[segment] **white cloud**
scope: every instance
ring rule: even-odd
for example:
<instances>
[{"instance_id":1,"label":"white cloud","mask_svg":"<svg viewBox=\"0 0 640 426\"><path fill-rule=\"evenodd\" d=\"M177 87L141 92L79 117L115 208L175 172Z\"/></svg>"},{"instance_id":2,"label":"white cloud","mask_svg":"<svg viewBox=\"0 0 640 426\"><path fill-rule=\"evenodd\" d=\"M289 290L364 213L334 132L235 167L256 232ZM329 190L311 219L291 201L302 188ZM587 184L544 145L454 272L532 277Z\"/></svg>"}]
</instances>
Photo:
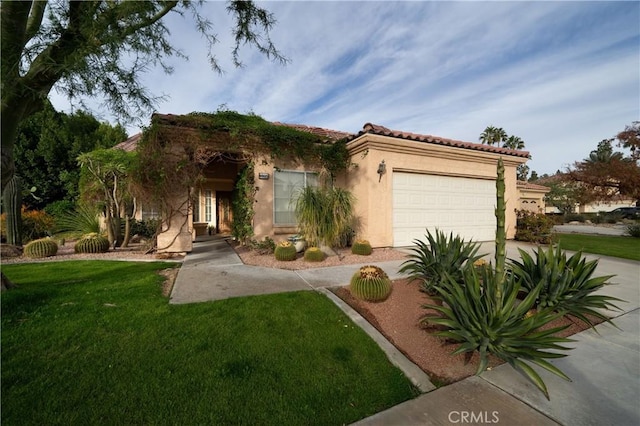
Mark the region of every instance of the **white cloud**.
<instances>
[{"instance_id":1,"label":"white cloud","mask_svg":"<svg viewBox=\"0 0 640 426\"><path fill-rule=\"evenodd\" d=\"M271 33L275 44L292 62L285 66L270 62L250 48L240 51L245 68L235 69L228 58L231 48L230 21L221 2L205 3L220 39L215 52L226 73L218 75L208 70L203 41L186 19L175 17L169 22L176 42L191 58L190 62L175 61L175 73L169 77L156 70L144 78L154 93L167 93L172 98L158 108L162 112L214 111L221 104L241 112L252 111L270 120L294 122L356 132L368 121L396 129L473 141L488 124L497 125L524 139L534 158L529 165L540 173L549 173L587 155L602 138L610 137L632 121L640 118L639 39L640 6L636 3L542 2L529 3L509 2L291 2L261 3L275 14L278 23Z\"/></svg>"}]
</instances>

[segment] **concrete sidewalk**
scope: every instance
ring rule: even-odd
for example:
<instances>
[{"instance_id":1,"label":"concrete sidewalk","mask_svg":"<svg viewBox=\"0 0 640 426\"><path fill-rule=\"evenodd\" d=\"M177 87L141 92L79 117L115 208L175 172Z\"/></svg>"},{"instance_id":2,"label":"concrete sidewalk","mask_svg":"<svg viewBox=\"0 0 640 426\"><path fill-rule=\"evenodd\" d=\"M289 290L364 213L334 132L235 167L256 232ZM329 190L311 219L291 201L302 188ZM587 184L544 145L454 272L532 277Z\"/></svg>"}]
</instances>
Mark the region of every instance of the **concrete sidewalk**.
<instances>
[{"instance_id":1,"label":"concrete sidewalk","mask_svg":"<svg viewBox=\"0 0 640 426\"><path fill-rule=\"evenodd\" d=\"M325 293L379 344L393 363L403 370L409 379L424 392L421 396L360 421L356 425L436 425L496 423L508 425L640 425L640 263L621 259L588 255L587 258L600 258L596 275L617 275L612 281L618 284L606 289L605 293L628 301L620 306L623 310L614 321L620 330L605 324L573 336L576 341L568 357L551 361L574 380L570 383L538 369L549 390L551 398L548 402L537 389L506 364L476 376L436 390L421 370L405 357L365 320L325 288L348 284L350 277L362 265L348 265L296 271L277 270L244 265L229 245L221 238L195 243L193 252L187 256L177 277L171 297L171 303L189 303L287 291L316 290ZM518 248L531 252L535 246L509 241L507 245L507 257L518 258ZM378 263L394 279L402 260ZM485 243L479 251L493 257L494 243Z\"/></svg>"}]
</instances>

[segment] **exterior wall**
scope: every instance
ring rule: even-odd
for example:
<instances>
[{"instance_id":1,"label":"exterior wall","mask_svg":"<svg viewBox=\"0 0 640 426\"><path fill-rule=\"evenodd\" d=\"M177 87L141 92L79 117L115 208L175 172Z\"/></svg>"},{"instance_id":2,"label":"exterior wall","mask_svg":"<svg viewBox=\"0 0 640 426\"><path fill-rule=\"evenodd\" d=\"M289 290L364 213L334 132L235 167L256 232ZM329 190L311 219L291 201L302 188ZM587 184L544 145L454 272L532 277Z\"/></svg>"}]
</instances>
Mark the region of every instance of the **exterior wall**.
<instances>
[{"instance_id":1,"label":"exterior wall","mask_svg":"<svg viewBox=\"0 0 640 426\"><path fill-rule=\"evenodd\" d=\"M254 238L259 241L263 240L267 236L273 239L277 242L284 240L290 236L296 234L299 230L294 226L282 226L274 225L274 170L279 169L285 171L298 171L319 172L319 168L294 162L278 161L275 164L266 158L261 158L256 161L254 170L256 191L254 209ZM268 174L268 179L260 179L259 174Z\"/></svg>"},{"instance_id":2,"label":"exterior wall","mask_svg":"<svg viewBox=\"0 0 640 426\"><path fill-rule=\"evenodd\" d=\"M619 200L621 201L604 202L600 203L596 203L585 205L578 205L578 213L588 213L609 212L617 208L622 207L635 207L635 202L632 200Z\"/></svg>"},{"instance_id":3,"label":"exterior wall","mask_svg":"<svg viewBox=\"0 0 640 426\"><path fill-rule=\"evenodd\" d=\"M545 193L530 191L523 189L519 189L520 194L519 197L519 209L529 211L535 213L545 213L546 207L544 199Z\"/></svg>"},{"instance_id":4,"label":"exterior wall","mask_svg":"<svg viewBox=\"0 0 640 426\"><path fill-rule=\"evenodd\" d=\"M348 143L352 163L356 165L347 175L346 186L354 195L356 199L355 215L358 219L357 237L368 239L374 247L387 247L393 244L392 180L394 171L435 174L495 180L497 161L500 155L486 152L447 147L377 135L366 134ZM502 156L505 166L506 229L508 238L514 238L516 220L515 211L519 202L519 193L516 186L516 169L518 165L525 162L525 158ZM377 173L378 166L383 159L386 165L386 172L380 179Z\"/></svg>"}]
</instances>

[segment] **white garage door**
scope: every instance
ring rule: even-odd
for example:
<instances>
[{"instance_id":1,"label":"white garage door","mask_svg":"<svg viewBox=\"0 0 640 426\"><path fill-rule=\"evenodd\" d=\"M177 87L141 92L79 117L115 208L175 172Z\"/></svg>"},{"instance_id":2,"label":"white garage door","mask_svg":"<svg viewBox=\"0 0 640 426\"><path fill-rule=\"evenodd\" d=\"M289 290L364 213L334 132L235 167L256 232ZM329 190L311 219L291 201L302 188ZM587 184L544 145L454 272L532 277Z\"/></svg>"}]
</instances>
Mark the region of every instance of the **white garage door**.
<instances>
[{"instance_id":1,"label":"white garage door","mask_svg":"<svg viewBox=\"0 0 640 426\"><path fill-rule=\"evenodd\" d=\"M413 239L425 240L426 228L433 233L436 228L448 234L452 232L459 235L466 240L483 241L493 240L495 236L496 219L494 214L495 204L495 181L479 179L409 173L393 172L393 228L394 246L399 247L413 245Z\"/></svg>"}]
</instances>

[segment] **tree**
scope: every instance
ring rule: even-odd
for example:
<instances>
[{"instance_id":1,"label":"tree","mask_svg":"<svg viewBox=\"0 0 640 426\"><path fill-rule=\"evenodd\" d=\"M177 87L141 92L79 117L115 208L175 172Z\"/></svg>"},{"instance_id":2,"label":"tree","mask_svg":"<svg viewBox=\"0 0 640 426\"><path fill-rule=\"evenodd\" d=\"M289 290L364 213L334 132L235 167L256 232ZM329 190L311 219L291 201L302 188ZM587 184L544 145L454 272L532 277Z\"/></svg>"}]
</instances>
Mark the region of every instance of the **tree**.
<instances>
[{"instance_id":1,"label":"tree","mask_svg":"<svg viewBox=\"0 0 640 426\"><path fill-rule=\"evenodd\" d=\"M613 139L605 139L598 143L597 149L590 152L589 157L584 160L584 162L591 163L609 163L615 160L619 160L623 158L623 154L620 152L613 152L613 148L612 145Z\"/></svg>"},{"instance_id":2,"label":"tree","mask_svg":"<svg viewBox=\"0 0 640 426\"><path fill-rule=\"evenodd\" d=\"M517 179L523 181L527 181L527 179L529 172L530 168L525 164L521 164L517 167L516 171L517 175Z\"/></svg>"},{"instance_id":3,"label":"tree","mask_svg":"<svg viewBox=\"0 0 640 426\"><path fill-rule=\"evenodd\" d=\"M534 182L538 180L539 178L537 171L533 170L528 180L530 182Z\"/></svg>"},{"instance_id":4,"label":"tree","mask_svg":"<svg viewBox=\"0 0 640 426\"><path fill-rule=\"evenodd\" d=\"M14 147L19 124L42 109L49 93L54 86L72 99L98 96L104 97L109 108L120 117L139 116L153 107L158 100L143 87L139 79L140 74L152 66L161 66L167 73L172 71L163 60L170 56L185 56L169 43L169 30L162 21L168 14L190 12L197 27L208 43L210 64L214 70L220 70L211 50L216 41L211 22L199 13L203 1L149 1L28 1L2 2L0 9L1 65L1 184L3 189L15 172ZM233 32L235 43L232 55L235 64L240 66L239 53L240 46L246 44L252 45L269 58L286 61L270 40L269 31L275 22L273 15L249 1L229 1L227 11L234 17L235 25Z\"/></svg>"},{"instance_id":5,"label":"tree","mask_svg":"<svg viewBox=\"0 0 640 426\"><path fill-rule=\"evenodd\" d=\"M100 149L79 156L78 161L82 169L81 189L83 198L87 201L92 201L98 204L103 211L109 244L117 243L126 248L129 240L130 220L135 214L135 204L129 190L129 173L135 160L135 153L116 149ZM121 231L123 218L125 230L123 237Z\"/></svg>"},{"instance_id":6,"label":"tree","mask_svg":"<svg viewBox=\"0 0 640 426\"><path fill-rule=\"evenodd\" d=\"M575 206L579 203L581 198L580 189L575 183L566 181L561 174L556 174L554 175L538 181L541 184L549 187L550 191L545 196L545 202L559 209L565 215L574 212Z\"/></svg>"},{"instance_id":7,"label":"tree","mask_svg":"<svg viewBox=\"0 0 640 426\"><path fill-rule=\"evenodd\" d=\"M493 126L487 126L478 139L484 144L492 145L497 144L499 145L502 142L507 139L507 134L503 128L497 128Z\"/></svg>"},{"instance_id":8,"label":"tree","mask_svg":"<svg viewBox=\"0 0 640 426\"><path fill-rule=\"evenodd\" d=\"M619 142L619 146L629 149L631 152L631 157L636 160L640 159L640 121L634 121L631 125L627 125L623 131L617 134L616 138Z\"/></svg>"},{"instance_id":9,"label":"tree","mask_svg":"<svg viewBox=\"0 0 640 426\"><path fill-rule=\"evenodd\" d=\"M506 139L503 144L503 148L513 149L516 150L520 150L524 149L525 145L524 141L519 137L517 136L511 135L506 138Z\"/></svg>"},{"instance_id":10,"label":"tree","mask_svg":"<svg viewBox=\"0 0 640 426\"><path fill-rule=\"evenodd\" d=\"M598 143L597 150L591 151L590 156L582 161L574 163L573 167L569 168L565 176L567 181L577 184L581 189L582 202L603 201L610 201L625 198L630 198L636 201L640 200L640 171L639 160L635 154L627 157L621 152L614 152L612 145L613 139L606 139Z\"/></svg>"},{"instance_id":11,"label":"tree","mask_svg":"<svg viewBox=\"0 0 640 426\"><path fill-rule=\"evenodd\" d=\"M100 148L108 148L128 138L125 130L121 125L113 126L108 123L101 123L91 115L83 111L78 111L70 115L57 112L47 100L43 110L24 120L19 129L15 149L15 160L17 169L21 170L24 191L33 186L37 189L38 198L26 197L23 201L28 208L41 209L53 202L64 200L73 202L77 198L80 168L76 160L80 154Z\"/></svg>"}]
</instances>

